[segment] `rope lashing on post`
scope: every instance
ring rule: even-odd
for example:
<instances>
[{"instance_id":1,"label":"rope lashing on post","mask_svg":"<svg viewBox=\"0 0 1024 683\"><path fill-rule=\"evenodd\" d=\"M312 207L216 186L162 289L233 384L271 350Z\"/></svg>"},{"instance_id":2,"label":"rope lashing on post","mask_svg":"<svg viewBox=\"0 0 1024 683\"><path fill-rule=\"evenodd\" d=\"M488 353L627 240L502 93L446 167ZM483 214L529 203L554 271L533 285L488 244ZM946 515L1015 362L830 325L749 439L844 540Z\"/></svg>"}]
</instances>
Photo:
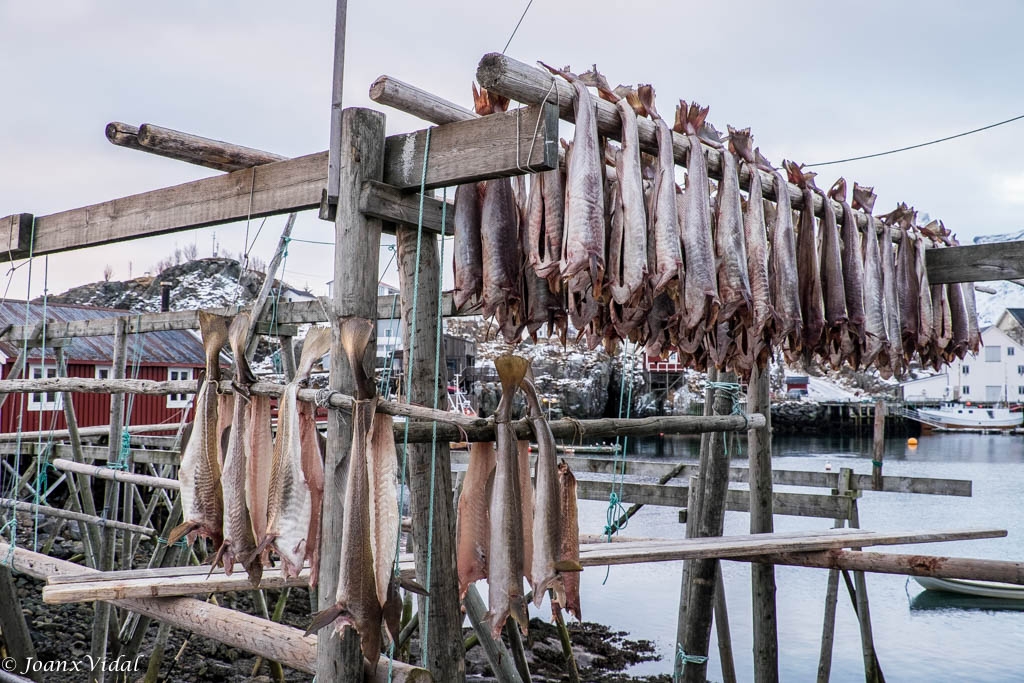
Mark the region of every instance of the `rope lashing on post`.
<instances>
[{"instance_id":1,"label":"rope lashing on post","mask_svg":"<svg viewBox=\"0 0 1024 683\"><path fill-rule=\"evenodd\" d=\"M682 665L679 673L674 677L674 681L678 682L682 672L685 668L687 664L704 664L708 661L708 656L692 655L686 653L681 645L678 645L677 659Z\"/></svg>"},{"instance_id":2,"label":"rope lashing on post","mask_svg":"<svg viewBox=\"0 0 1024 683\"><path fill-rule=\"evenodd\" d=\"M749 419L745 413L741 410L740 406L741 388L740 384L733 382L726 382L708 381L707 386L716 392L722 392L732 401L731 415L739 415L743 417L745 422L743 430L745 432L749 427ZM725 452L728 456L728 438L726 435L725 440ZM740 445L740 454L742 454L742 448Z\"/></svg>"},{"instance_id":3,"label":"rope lashing on post","mask_svg":"<svg viewBox=\"0 0 1024 683\"><path fill-rule=\"evenodd\" d=\"M420 272L419 267L422 249L424 207L426 191L425 187L429 156L431 135L431 128L427 128L425 137L419 203L415 257L415 262L411 319L409 327L409 343L408 362L406 368L406 394L408 398L408 388L411 384L415 355L419 296ZM400 516L404 503L404 496L408 464L409 436L410 421L407 419L405 423L398 504ZM421 619L421 650L424 663L427 659L429 609L425 609L426 616ZM388 649L388 682L392 681L394 672L394 655L396 643L392 641ZM395 578L400 577L400 571L398 558L401 550L401 533L396 544L394 571ZM425 608L429 608L429 595L423 598ZM428 557L433 549L428 547ZM428 581L427 590L430 586Z\"/></svg>"},{"instance_id":4,"label":"rope lashing on post","mask_svg":"<svg viewBox=\"0 0 1024 683\"><path fill-rule=\"evenodd\" d=\"M627 438L617 434L613 459L613 478L606 518L604 532L610 544L613 534L627 527L629 519L627 511L621 502L625 481ZM621 357L620 390L618 416L621 420L624 414L627 420L631 415L633 392L632 372L635 361L635 354L627 354L627 344L624 342ZM605 585L610 575L610 564L606 569L606 575L601 585ZM628 374L626 368L627 356L630 362ZM627 381L629 382L628 398L625 390Z\"/></svg>"}]
</instances>

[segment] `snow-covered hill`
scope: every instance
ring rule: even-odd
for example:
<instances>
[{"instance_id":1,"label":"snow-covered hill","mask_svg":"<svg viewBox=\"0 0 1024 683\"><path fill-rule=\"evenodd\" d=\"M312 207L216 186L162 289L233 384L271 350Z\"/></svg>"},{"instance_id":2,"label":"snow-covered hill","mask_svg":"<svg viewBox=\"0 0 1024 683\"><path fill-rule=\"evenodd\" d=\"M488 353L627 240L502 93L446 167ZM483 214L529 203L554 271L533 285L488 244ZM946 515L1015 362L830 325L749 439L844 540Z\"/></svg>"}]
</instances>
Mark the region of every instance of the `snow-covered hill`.
<instances>
[{"instance_id":1,"label":"snow-covered hill","mask_svg":"<svg viewBox=\"0 0 1024 683\"><path fill-rule=\"evenodd\" d=\"M994 324L1005 308L1024 307L1024 287L1013 282L1002 281L983 282L984 286L994 289L996 293L991 295L981 292L976 292L976 297L978 309L979 323L983 326ZM974 244L985 244L1024 240L1024 230L1014 233L981 236L974 238Z\"/></svg>"}]
</instances>

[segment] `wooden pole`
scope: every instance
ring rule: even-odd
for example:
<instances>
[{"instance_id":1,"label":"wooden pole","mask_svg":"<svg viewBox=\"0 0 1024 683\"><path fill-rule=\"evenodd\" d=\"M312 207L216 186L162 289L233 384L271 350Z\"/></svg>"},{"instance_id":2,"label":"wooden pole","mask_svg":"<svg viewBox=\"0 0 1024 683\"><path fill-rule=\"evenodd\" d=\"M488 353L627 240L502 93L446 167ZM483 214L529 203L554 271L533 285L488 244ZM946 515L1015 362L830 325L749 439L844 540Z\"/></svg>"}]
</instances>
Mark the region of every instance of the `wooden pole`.
<instances>
[{"instance_id":1,"label":"wooden pole","mask_svg":"<svg viewBox=\"0 0 1024 683\"><path fill-rule=\"evenodd\" d=\"M296 362L294 350L294 337L290 336L280 336L279 339L283 374L286 382L290 382L294 380L296 372Z\"/></svg>"},{"instance_id":2,"label":"wooden pole","mask_svg":"<svg viewBox=\"0 0 1024 683\"><path fill-rule=\"evenodd\" d=\"M369 98L379 104L390 106L434 124L440 125L479 118L476 113L426 91L386 75L382 75L375 80L369 91Z\"/></svg>"},{"instance_id":3,"label":"wooden pole","mask_svg":"<svg viewBox=\"0 0 1024 683\"><path fill-rule=\"evenodd\" d=\"M750 429L748 433L750 508L750 533L773 533L773 479L771 459L771 421L769 376L767 369L760 369L755 364L748 386L748 412L763 415L766 422L765 429ZM778 644L775 570L771 565L758 563L751 566L754 670L755 683L777 683L779 679L778 664Z\"/></svg>"},{"instance_id":4,"label":"wooden pole","mask_svg":"<svg viewBox=\"0 0 1024 683\"><path fill-rule=\"evenodd\" d=\"M737 678L735 668L724 584L720 562L716 562L716 586L714 602L714 622L716 630L723 679L723 683L737 683Z\"/></svg>"},{"instance_id":5,"label":"wooden pole","mask_svg":"<svg viewBox=\"0 0 1024 683\"><path fill-rule=\"evenodd\" d=\"M26 666L36 654L16 590L11 571L7 566L0 565L0 633L7 647L7 655L13 659L17 666L12 671L26 671ZM41 680L38 673L31 677L35 680Z\"/></svg>"},{"instance_id":6,"label":"wooden pole","mask_svg":"<svg viewBox=\"0 0 1024 683\"><path fill-rule=\"evenodd\" d=\"M284 160L288 157L252 148L220 141L151 124L143 124L138 127L120 122L110 122L105 129L105 135L112 144L190 163L220 171L229 172Z\"/></svg>"},{"instance_id":7,"label":"wooden pole","mask_svg":"<svg viewBox=\"0 0 1024 683\"><path fill-rule=\"evenodd\" d=\"M156 532L151 529L113 519L91 516L86 514L54 507L5 498L0 498L0 508L11 509L17 511L76 521L89 525L94 525L105 530L119 530L132 532L155 537Z\"/></svg>"},{"instance_id":8,"label":"wooden pole","mask_svg":"<svg viewBox=\"0 0 1024 683\"><path fill-rule=\"evenodd\" d=\"M475 585L469 585L464 601L466 613L483 649L493 674L500 683L524 683L516 668L511 654L503 641L492 638L489 625L485 616L487 609Z\"/></svg>"},{"instance_id":9,"label":"wooden pole","mask_svg":"<svg viewBox=\"0 0 1024 683\"><path fill-rule=\"evenodd\" d=\"M689 656L707 656L712 621L717 562L713 560L699 560L692 565L690 603L687 607L686 622L686 634L683 650ZM710 435L708 448L709 460L703 488L704 490L697 532L698 537L722 536L724 522L725 494L728 486L730 457L727 447L728 433L717 432ZM719 415L731 413L734 408L734 396L728 391L715 389L714 412ZM683 680L689 682L705 681L707 663L689 662L683 670ZM718 383L737 383L736 374L729 372L718 372Z\"/></svg>"},{"instance_id":10,"label":"wooden pole","mask_svg":"<svg viewBox=\"0 0 1024 683\"><path fill-rule=\"evenodd\" d=\"M93 605L95 610L91 646L92 662L103 662L106 656L111 607L109 603L98 602ZM123 395L111 395L108 463L117 462L120 453L124 400ZM113 357L110 377L117 379L123 379L125 375L128 337L124 318L120 318L115 328ZM103 541L98 568L103 571L109 571L113 569L116 546L116 529L112 526L104 526ZM107 481L105 486L104 505L104 518L116 521L120 486L115 481ZM90 673L90 683L103 683L105 679L105 672L101 666L95 666Z\"/></svg>"},{"instance_id":11,"label":"wooden pole","mask_svg":"<svg viewBox=\"0 0 1024 683\"><path fill-rule=\"evenodd\" d=\"M867 683L881 683L883 679L874 646L865 575L864 571L854 571L855 597L855 608L859 624L866 679ZM856 498L851 498L851 507L849 523L852 528L859 528L859 519ZM860 548L853 548L857 552Z\"/></svg>"},{"instance_id":12,"label":"wooden pole","mask_svg":"<svg viewBox=\"0 0 1024 683\"><path fill-rule=\"evenodd\" d=\"M872 472L872 486L874 490L882 490L882 468L884 456L885 420L887 411L885 401L879 398L875 403L874 414L873 449Z\"/></svg>"},{"instance_id":13,"label":"wooden pole","mask_svg":"<svg viewBox=\"0 0 1024 683\"><path fill-rule=\"evenodd\" d=\"M68 429L67 430L73 456L76 461L85 463L72 394L65 391L62 395L63 410ZM68 484L73 498L79 501L80 512L92 516L96 516L95 502L90 480L81 475L68 476ZM91 568L98 568L98 559L102 545L102 539L98 528L90 525L80 529L83 539L83 548L87 563ZM66 357L63 347L58 347L56 351L59 375L66 376Z\"/></svg>"},{"instance_id":14,"label":"wooden pole","mask_svg":"<svg viewBox=\"0 0 1024 683\"><path fill-rule=\"evenodd\" d=\"M795 566L902 575L1003 582L1024 585L1024 562L1020 562L936 556L870 552L837 549L825 551L771 554L729 559L734 560Z\"/></svg>"},{"instance_id":15,"label":"wooden pole","mask_svg":"<svg viewBox=\"0 0 1024 683\"><path fill-rule=\"evenodd\" d=\"M363 215L358 206L359 190L364 180L381 180L383 171L385 117L381 112L354 108L341 111L340 132L340 187L335 225L335 247L333 313L340 318L358 317L376 320L378 268L381 222ZM341 560L340 549L347 465L352 437L351 423L339 411L332 411L328 420L328 445L325 455L325 480L318 594L318 607L322 610L334 605ZM320 630L317 650L316 674L319 681L355 681L362 676L363 667L359 638L354 629L346 629L344 637L339 637L331 626ZM338 322L336 318L332 323L331 363L329 385L332 390L355 394L354 377L341 344ZM373 339L366 351L371 374L376 343Z\"/></svg>"},{"instance_id":16,"label":"wooden pole","mask_svg":"<svg viewBox=\"0 0 1024 683\"><path fill-rule=\"evenodd\" d=\"M834 569L829 572L825 601L825 609L817 679L818 683L827 683L830 677L833 649L838 591L839 571ZM838 495L844 495L851 490L851 480L852 470L848 468L840 468L838 489L833 492ZM849 513L845 519L835 519L834 528L843 528L849 518Z\"/></svg>"},{"instance_id":17,"label":"wooden pole","mask_svg":"<svg viewBox=\"0 0 1024 683\"><path fill-rule=\"evenodd\" d=\"M256 353L259 339L256 331L264 314L264 310L276 276L277 271L287 251L297 214L290 213L281 234L277 248L266 270L263 282L257 296L252 305L252 313L247 337L248 341L245 353L247 360L251 361Z\"/></svg>"},{"instance_id":18,"label":"wooden pole","mask_svg":"<svg viewBox=\"0 0 1024 683\"><path fill-rule=\"evenodd\" d=\"M176 479L138 474L101 466L91 465L76 462L61 458L57 458L51 464L59 470L87 475L93 478L116 481L133 485L176 490L180 488L180 482Z\"/></svg>"},{"instance_id":19,"label":"wooden pole","mask_svg":"<svg viewBox=\"0 0 1024 683\"><path fill-rule=\"evenodd\" d=\"M336 7L335 36L330 118L330 132L328 156L328 172L327 181L320 207L320 217L324 220L336 220L337 208L341 192L349 188L344 187L344 173L342 169L345 164L342 151L344 142L343 129L343 112L342 107L347 15L347 0L337 0Z\"/></svg>"},{"instance_id":20,"label":"wooden pole","mask_svg":"<svg viewBox=\"0 0 1024 683\"><path fill-rule=\"evenodd\" d=\"M422 641L422 665L430 671L438 681L461 681L465 679L464 649L459 606L454 540L455 514L453 504L449 440L441 437L433 444L409 444L407 457L417 576L427 580L429 563L429 597L417 596ZM415 230L397 229L396 235L406 373L408 378L407 398L410 402L430 406L447 400L447 366L445 362L443 339L443 321L437 308L441 285L441 269L437 240L433 235L418 236ZM440 366L435 368L435 354L439 354ZM417 288L414 283L418 280L418 300L414 302Z\"/></svg>"},{"instance_id":21,"label":"wooden pole","mask_svg":"<svg viewBox=\"0 0 1024 683\"><path fill-rule=\"evenodd\" d=\"M17 378L23 372L25 365L26 355L25 351L20 351L6 379ZM2 408L7 399L10 394L5 392L6 393L0 393L0 408Z\"/></svg>"}]
</instances>

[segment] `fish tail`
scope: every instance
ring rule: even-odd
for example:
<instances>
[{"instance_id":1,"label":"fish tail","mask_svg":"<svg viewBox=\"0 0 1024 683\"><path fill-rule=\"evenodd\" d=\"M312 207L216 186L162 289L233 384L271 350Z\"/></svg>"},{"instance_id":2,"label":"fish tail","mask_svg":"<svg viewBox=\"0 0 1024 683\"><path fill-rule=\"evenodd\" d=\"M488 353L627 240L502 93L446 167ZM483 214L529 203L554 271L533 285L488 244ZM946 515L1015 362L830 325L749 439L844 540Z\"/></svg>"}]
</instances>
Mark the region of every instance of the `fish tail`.
<instances>
[{"instance_id":1,"label":"fish tail","mask_svg":"<svg viewBox=\"0 0 1024 683\"><path fill-rule=\"evenodd\" d=\"M521 383L529 369L530 363L528 359L510 354L507 354L495 359L494 363L502 386L503 393L510 396L517 386Z\"/></svg>"},{"instance_id":2,"label":"fish tail","mask_svg":"<svg viewBox=\"0 0 1024 683\"><path fill-rule=\"evenodd\" d=\"M731 126L727 126L728 134L728 144L730 152L738 156L748 163L752 163L756 160L752 144L752 138L750 128L739 129L735 129Z\"/></svg>"},{"instance_id":3,"label":"fish tail","mask_svg":"<svg viewBox=\"0 0 1024 683\"><path fill-rule=\"evenodd\" d=\"M254 383L257 379L252 371L245 354L248 338L249 327L251 318L249 313L243 312L235 316L231 323L228 331L229 337L229 342L236 367L235 372L235 381L237 385L244 386Z\"/></svg>"},{"instance_id":4,"label":"fish tail","mask_svg":"<svg viewBox=\"0 0 1024 683\"><path fill-rule=\"evenodd\" d=\"M636 97L645 112L650 118L655 119L661 118L658 113L655 107L655 91L653 85L649 84L641 84L637 86Z\"/></svg>"},{"instance_id":5,"label":"fish tail","mask_svg":"<svg viewBox=\"0 0 1024 683\"><path fill-rule=\"evenodd\" d=\"M193 521L187 521L173 528L169 534L167 545L170 546L177 542L177 541L199 529L201 525L197 522Z\"/></svg>"},{"instance_id":6,"label":"fish tail","mask_svg":"<svg viewBox=\"0 0 1024 683\"><path fill-rule=\"evenodd\" d=\"M296 375L297 380L305 379L310 374L314 363L330 351L331 341L331 327L312 327L307 333L303 342L303 346L298 365Z\"/></svg>"},{"instance_id":7,"label":"fish tail","mask_svg":"<svg viewBox=\"0 0 1024 683\"><path fill-rule=\"evenodd\" d=\"M523 635L527 635L529 628L529 618L527 604L523 596L510 596L510 610L509 615L518 626Z\"/></svg>"},{"instance_id":8,"label":"fish tail","mask_svg":"<svg viewBox=\"0 0 1024 683\"><path fill-rule=\"evenodd\" d=\"M212 560L210 570L207 576L208 579L219 564L223 564L226 577L232 575L235 559L228 543L222 542L218 548Z\"/></svg>"},{"instance_id":9,"label":"fish tail","mask_svg":"<svg viewBox=\"0 0 1024 683\"><path fill-rule=\"evenodd\" d=\"M399 584L403 589L424 596L429 596L430 594L428 590L420 584L413 580L403 577L399 577Z\"/></svg>"},{"instance_id":10,"label":"fish tail","mask_svg":"<svg viewBox=\"0 0 1024 683\"><path fill-rule=\"evenodd\" d=\"M846 197L847 189L847 184L844 177L839 177L833 184L828 192L828 197L840 202L844 202Z\"/></svg>"},{"instance_id":11,"label":"fish tail","mask_svg":"<svg viewBox=\"0 0 1024 683\"><path fill-rule=\"evenodd\" d=\"M200 329L205 353L207 380L216 381L220 378L219 371L220 367L219 356L221 350L228 340L228 324L229 318L204 311L199 311L199 318Z\"/></svg>"},{"instance_id":12,"label":"fish tail","mask_svg":"<svg viewBox=\"0 0 1024 683\"><path fill-rule=\"evenodd\" d=\"M338 626L342 626L349 621L346 618L347 610L340 602L335 604L313 615L312 621L305 633L307 636L315 633L327 626L339 620L343 622Z\"/></svg>"},{"instance_id":13,"label":"fish tail","mask_svg":"<svg viewBox=\"0 0 1024 683\"><path fill-rule=\"evenodd\" d=\"M490 103L487 95L487 91L481 87L479 90L475 81L472 86L474 109L477 114L483 116L493 113L490 108Z\"/></svg>"},{"instance_id":14,"label":"fish tail","mask_svg":"<svg viewBox=\"0 0 1024 683\"><path fill-rule=\"evenodd\" d=\"M341 342L352 370L356 386L357 398L361 400L372 398L374 391L373 384L369 379L363 366L363 358L373 332L373 323L367 319L354 317L343 320L340 326Z\"/></svg>"}]
</instances>

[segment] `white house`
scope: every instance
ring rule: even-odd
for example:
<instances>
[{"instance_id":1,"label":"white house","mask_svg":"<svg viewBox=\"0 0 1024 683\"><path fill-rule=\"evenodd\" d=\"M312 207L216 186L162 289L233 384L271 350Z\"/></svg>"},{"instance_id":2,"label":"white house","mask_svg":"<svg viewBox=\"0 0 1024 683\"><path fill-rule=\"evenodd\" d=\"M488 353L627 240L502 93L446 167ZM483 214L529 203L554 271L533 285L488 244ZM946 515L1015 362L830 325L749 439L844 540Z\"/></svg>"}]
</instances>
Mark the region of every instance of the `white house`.
<instances>
[{"instance_id":1,"label":"white house","mask_svg":"<svg viewBox=\"0 0 1024 683\"><path fill-rule=\"evenodd\" d=\"M954 360L942 373L902 383L904 400L908 402L920 401L933 402L937 400L979 403L1024 403L1024 346L997 325L984 328L981 332L983 346L978 354L969 354L962 360ZM999 321L1008 316L1008 312L1004 312Z\"/></svg>"}]
</instances>

